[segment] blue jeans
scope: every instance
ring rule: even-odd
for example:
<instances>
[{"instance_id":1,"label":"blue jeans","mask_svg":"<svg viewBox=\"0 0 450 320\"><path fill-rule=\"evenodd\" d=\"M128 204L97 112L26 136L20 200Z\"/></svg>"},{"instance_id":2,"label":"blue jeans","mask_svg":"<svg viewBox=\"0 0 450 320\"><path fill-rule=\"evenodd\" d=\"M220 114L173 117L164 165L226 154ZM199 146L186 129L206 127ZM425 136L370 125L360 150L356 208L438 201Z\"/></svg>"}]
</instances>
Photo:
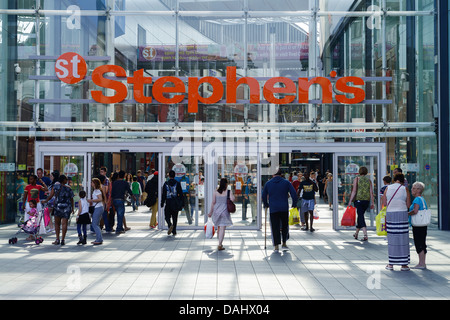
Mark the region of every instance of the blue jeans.
<instances>
[{"instance_id":1,"label":"blue jeans","mask_svg":"<svg viewBox=\"0 0 450 320\"><path fill-rule=\"evenodd\" d=\"M124 200L116 199L113 200L113 205L116 211L117 217L117 222L116 233L118 233L122 231L124 231L123 224L123 220L125 212L125 209Z\"/></svg>"},{"instance_id":2,"label":"blue jeans","mask_svg":"<svg viewBox=\"0 0 450 320\"><path fill-rule=\"evenodd\" d=\"M105 228L105 231L109 232L112 231L112 227L110 225L108 215L108 211L106 210L104 210L102 214L102 216Z\"/></svg>"},{"instance_id":3,"label":"blue jeans","mask_svg":"<svg viewBox=\"0 0 450 320\"><path fill-rule=\"evenodd\" d=\"M96 242L103 242L101 229L100 228L99 224L104 210L102 205L101 207L95 208L95 210L92 216L92 226L96 235Z\"/></svg>"},{"instance_id":4,"label":"blue jeans","mask_svg":"<svg viewBox=\"0 0 450 320\"><path fill-rule=\"evenodd\" d=\"M80 236L84 235L86 238L87 232L87 225L85 224L77 224L77 231L79 236ZM83 235L82 233L83 231Z\"/></svg>"}]
</instances>

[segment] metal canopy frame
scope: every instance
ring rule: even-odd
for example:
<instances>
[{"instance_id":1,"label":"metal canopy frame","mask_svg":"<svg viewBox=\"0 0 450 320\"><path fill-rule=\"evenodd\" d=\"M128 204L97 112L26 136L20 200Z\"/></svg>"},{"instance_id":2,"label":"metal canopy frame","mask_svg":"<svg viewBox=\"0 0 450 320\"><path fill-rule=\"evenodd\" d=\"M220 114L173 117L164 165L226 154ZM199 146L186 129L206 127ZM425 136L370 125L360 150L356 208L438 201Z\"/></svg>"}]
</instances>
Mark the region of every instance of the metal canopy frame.
<instances>
[{"instance_id":1,"label":"metal canopy frame","mask_svg":"<svg viewBox=\"0 0 450 320\"><path fill-rule=\"evenodd\" d=\"M430 16L437 14L434 10L424 11L390 11L385 0L380 0L379 6L373 6L371 11L320 11L317 0L309 0L310 10L294 11L263 11L249 10L247 1L243 1L242 10L221 10L217 11L207 10L182 10L179 0L173 0L166 10L146 10L138 11L116 10L112 1L107 1L105 10L80 10L79 15L84 16L105 16L109 18L124 16L175 16L175 23L181 17L193 17L207 20L215 17L214 23L235 24L245 24L274 22L279 21L294 25L298 22L309 22L311 26L309 32L317 34L321 31L316 25L321 17L337 16L346 17L380 17L381 22L383 50L382 59L382 76L375 80L382 82L382 100L366 101L374 105L382 105L382 122L376 123L365 123L364 128L371 130L379 130L354 133L347 130L357 125L350 123L317 123L312 114L316 112L314 107L320 104L320 100L311 100L309 106L313 120L306 123L251 123L246 120L241 124L247 129L256 130L266 130L269 126L274 130L287 131L280 136L295 138L308 138L312 139L357 137L357 138L408 137L435 137L435 123L387 123L387 104L393 102L386 99L386 40L386 27L385 22L387 17ZM110 122L111 106L106 106L105 120L100 122L43 122L39 120L38 108L40 103L51 104L86 103L95 103L89 99L62 100L58 99L39 99L40 85L40 80L55 80L53 76L40 75L40 59L57 59L55 57L42 56L37 45L35 55L30 58L36 61L36 75L29 78L35 81L35 98L28 101L33 105L34 121L30 122L4 121L0 123L0 127L6 128L0 132L1 136L30 136L30 132L16 130L20 128L41 128L31 133L36 137L58 137L62 135L66 137L89 138L114 138L121 137L156 138L167 137L167 133L160 132L167 130L175 130L179 128L190 130L188 123L151 123L152 130L148 124L136 123L118 123ZM36 33L38 42L41 17L48 16L72 16L72 10L61 10L41 9L41 0L36 0L34 8L30 9L0 9L0 14L29 16L35 19L37 28ZM311 37L309 55L310 66L309 71L310 78L318 75L315 63L318 49L313 36ZM179 71L179 39L177 26L176 33L176 54L175 69L177 76ZM108 55L104 57L91 57L92 59L107 60L114 63L110 53L115 54L111 42L108 46ZM213 123L212 125L216 131L231 125L226 123ZM91 131L66 131L62 133L58 131L50 131L58 128L77 130L93 130ZM247 47L246 26L243 29L244 51ZM111 20L107 25L110 31L115 30ZM244 58L244 73L247 73L247 60ZM108 41L114 42L114 38L107 37ZM128 100L123 103L134 103L136 101ZM348 132L328 132L337 130L344 131ZM236 128L241 123L233 123ZM237 102L247 104L246 100ZM411 131L401 129L416 129ZM131 134L128 130L134 130Z\"/></svg>"}]
</instances>

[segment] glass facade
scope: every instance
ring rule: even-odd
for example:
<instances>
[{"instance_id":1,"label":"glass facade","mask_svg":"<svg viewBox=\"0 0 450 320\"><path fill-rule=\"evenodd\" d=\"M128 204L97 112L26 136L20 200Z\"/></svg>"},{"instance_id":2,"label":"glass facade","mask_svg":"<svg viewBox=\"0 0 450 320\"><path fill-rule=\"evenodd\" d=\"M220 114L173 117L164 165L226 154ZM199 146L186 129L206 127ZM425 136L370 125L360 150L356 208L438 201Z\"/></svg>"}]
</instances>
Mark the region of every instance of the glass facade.
<instances>
[{"instance_id":1,"label":"glass facade","mask_svg":"<svg viewBox=\"0 0 450 320\"><path fill-rule=\"evenodd\" d=\"M200 139L208 142L223 136L236 141L253 142L275 136L279 143L386 143L386 165L378 175L391 174L397 166L403 169L409 182L422 181L426 184L425 196L434 214L433 225L438 225L439 174L438 147L435 123L439 110L436 71L438 67L437 54L435 1L341 0L281 0L277 1L255 0L198 1L190 0L57 0L0 0L0 161L4 164L0 173L0 223L13 222L18 204L17 175L36 170L35 144L54 141L135 143L144 141L162 145L173 140L174 131L180 130L186 139L196 140L194 133L201 122ZM109 74L109 78L127 87L127 96L118 103L100 103L93 98L93 92L99 91L105 96L115 96L119 91L94 83L94 70L105 65L115 65L123 68L125 75ZM274 87L289 93L275 93L275 99L288 99L291 103L269 103L262 87L275 77L283 77L294 82L296 94L301 83L320 77L329 81L331 87L314 85L306 89L307 102L300 100L300 95L290 100L288 81L276 82ZM58 57L67 52L78 53L86 62L86 78L69 85L58 78ZM336 85L343 76L363 78L363 84L353 86L364 90L365 98L357 104L336 102L338 96L353 98ZM236 103L228 103L227 78L236 69L236 79L247 77L257 80L257 90L243 84L235 89ZM162 98L170 99L181 93L166 88L177 83L157 84L164 77L176 77L184 83L184 99L175 103L161 103ZM218 92L212 83L197 84L198 90L188 91L189 79L214 78L223 84L224 92ZM125 78L136 76L137 70L143 70L142 76L153 79L142 86ZM250 156L243 160L249 172L256 176L256 159ZM188 109L191 93L200 96L197 113ZM134 169L145 169L153 157L144 158ZM219 163L220 170L231 174L233 168ZM192 165L187 169L192 176L202 170ZM257 102L251 101L254 91L261 95ZM196 206L196 214L210 209ZM201 103L210 97L215 103ZM168 169L175 165L168 162L163 165ZM255 207L255 195L248 202ZM330 93L332 102L323 101ZM142 150L144 154L159 150ZM239 162L233 157L233 167ZM102 165L96 156L94 163Z\"/></svg>"}]
</instances>

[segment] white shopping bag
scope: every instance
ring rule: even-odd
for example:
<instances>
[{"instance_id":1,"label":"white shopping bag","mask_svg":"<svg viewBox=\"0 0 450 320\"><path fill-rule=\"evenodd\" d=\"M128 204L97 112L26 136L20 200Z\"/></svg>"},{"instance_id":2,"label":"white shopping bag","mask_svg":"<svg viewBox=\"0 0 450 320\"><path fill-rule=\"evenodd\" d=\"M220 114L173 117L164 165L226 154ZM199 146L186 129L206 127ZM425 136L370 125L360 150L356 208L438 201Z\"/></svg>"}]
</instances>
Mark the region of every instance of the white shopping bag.
<instances>
[{"instance_id":1,"label":"white shopping bag","mask_svg":"<svg viewBox=\"0 0 450 320\"><path fill-rule=\"evenodd\" d=\"M315 220L319 219L319 212L317 208L315 208L313 212L313 216Z\"/></svg>"},{"instance_id":2,"label":"white shopping bag","mask_svg":"<svg viewBox=\"0 0 450 320\"><path fill-rule=\"evenodd\" d=\"M205 231L205 238L209 239L213 238L215 231L214 225L211 218L208 218L208 220L204 227Z\"/></svg>"},{"instance_id":3,"label":"white shopping bag","mask_svg":"<svg viewBox=\"0 0 450 320\"><path fill-rule=\"evenodd\" d=\"M44 220L43 214L44 215L43 211L41 211L40 213L39 211L38 220L39 221L38 223L40 224L39 229L39 234L42 235L47 233L46 230Z\"/></svg>"}]
</instances>

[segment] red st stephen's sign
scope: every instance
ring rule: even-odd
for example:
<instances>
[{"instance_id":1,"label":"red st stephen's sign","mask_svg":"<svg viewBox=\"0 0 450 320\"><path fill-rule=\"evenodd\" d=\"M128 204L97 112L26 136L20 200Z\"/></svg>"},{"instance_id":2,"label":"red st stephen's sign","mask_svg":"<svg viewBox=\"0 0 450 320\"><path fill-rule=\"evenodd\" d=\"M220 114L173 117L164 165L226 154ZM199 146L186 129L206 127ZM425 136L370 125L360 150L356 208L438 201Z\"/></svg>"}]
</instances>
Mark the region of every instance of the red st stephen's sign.
<instances>
[{"instance_id":1,"label":"red st stephen's sign","mask_svg":"<svg viewBox=\"0 0 450 320\"><path fill-rule=\"evenodd\" d=\"M91 90L92 99L99 103L108 104L119 103L126 99L128 92L127 86L123 81L108 79L103 76L107 73L113 73L118 77L125 78L127 84L133 84L134 99L139 103L152 103L153 99L162 104L174 104L181 103L184 99L187 92L188 106L188 113L198 113L198 103L207 104L218 103L223 97L226 90L226 103L232 104L237 102L236 94L238 86L245 84L249 86L250 92L249 104L261 104L260 89L260 83L253 77L236 78L236 67L227 67L225 89L222 81L214 77L189 77L187 83L187 90L184 82L179 78L172 76L160 77L153 82L152 77L145 77L143 69L135 71L132 77L127 77L125 69L116 65L104 65L95 68L92 74L92 81L98 86L114 90L115 94L111 96L105 96L101 90ZM311 79L299 77L297 86L292 79L284 77L273 77L266 81L263 87L263 96L268 103L275 104L291 104L297 97L299 104L309 104L309 87L314 84L318 84L322 90L322 104L332 103L333 86L330 79L325 77L315 77ZM55 69L56 76L62 81L69 84L78 83L86 77L87 67L85 60L77 53L69 52L63 54L56 60ZM356 86L361 86L365 84L364 80L359 77L350 76L336 79L335 88L343 94L335 94L336 101L343 104L359 104L365 99L365 90ZM212 94L208 97L202 97L199 93L199 87L205 83L209 84L212 88ZM152 96L144 96L144 85L153 83ZM336 71L331 71L330 78L336 78ZM274 94L285 94L284 98L277 98ZM346 94L352 94L353 98L348 98ZM172 86L165 86L168 82ZM275 87L279 83L284 85ZM350 87L349 83L355 85ZM173 94L170 98L168 94Z\"/></svg>"}]
</instances>

